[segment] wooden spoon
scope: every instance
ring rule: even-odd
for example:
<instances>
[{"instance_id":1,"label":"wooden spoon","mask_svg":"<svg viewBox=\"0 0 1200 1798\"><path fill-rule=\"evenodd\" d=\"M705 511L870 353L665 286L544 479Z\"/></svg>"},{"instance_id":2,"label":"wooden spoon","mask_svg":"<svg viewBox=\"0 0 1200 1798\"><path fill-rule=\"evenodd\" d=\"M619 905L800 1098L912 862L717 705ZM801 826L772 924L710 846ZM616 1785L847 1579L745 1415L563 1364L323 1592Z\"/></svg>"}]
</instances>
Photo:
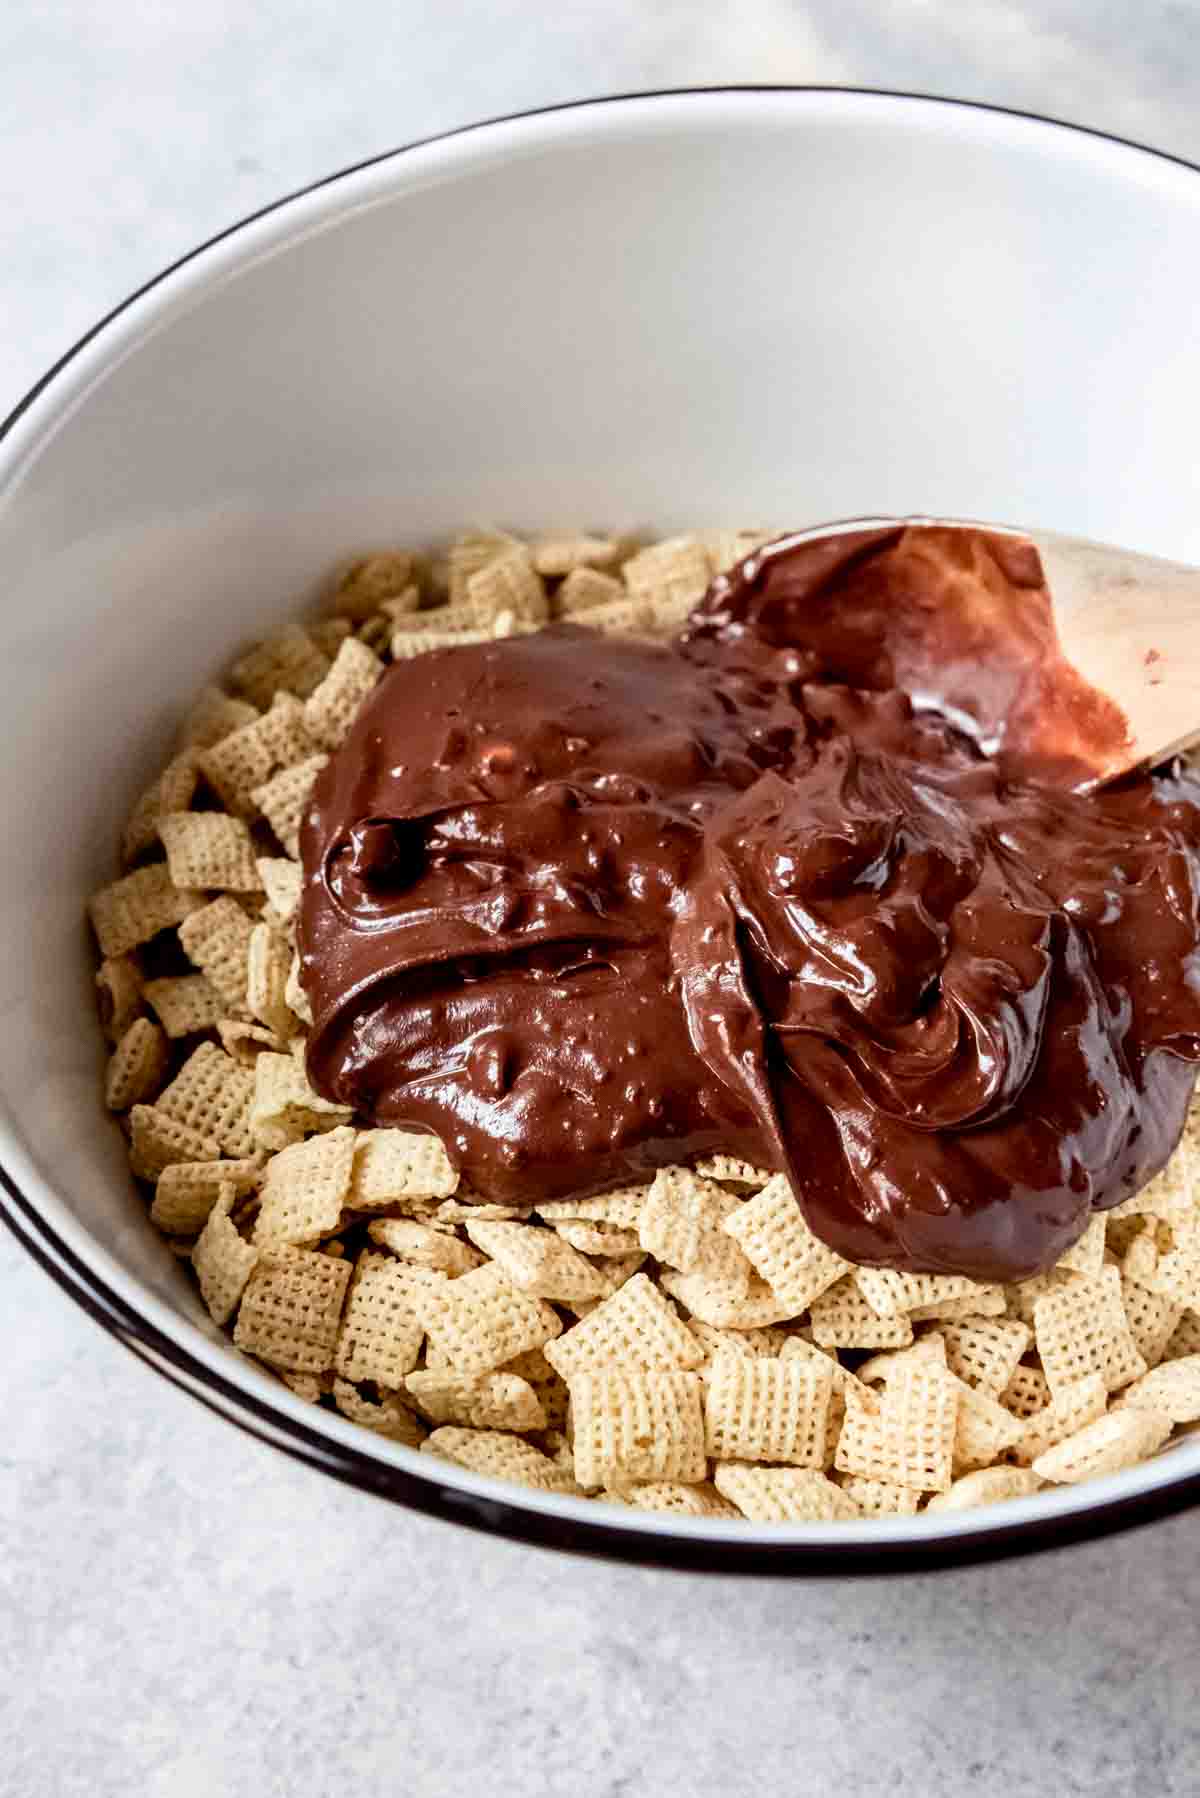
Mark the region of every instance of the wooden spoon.
<instances>
[{"instance_id":1,"label":"wooden spoon","mask_svg":"<svg viewBox=\"0 0 1200 1798\"><path fill-rule=\"evenodd\" d=\"M790 545L861 533L904 532L910 560L927 545L932 605L914 621L911 608L896 625L902 655L916 644L936 665L947 608L972 617L973 655L982 667L989 655L979 644L993 636L999 657L1026 658L1035 691L1046 694L1044 713L1075 711L1075 721L1046 717L1039 761L1060 724L1071 733L1071 751L1063 756L1063 776L1074 789L1087 791L1137 768L1154 765L1200 742L1200 569L1078 538L955 519L913 518L850 518L789 536ZM1015 586L1000 580L1000 602L1014 614L1029 603L1041 604L1046 640L1033 650L1025 616L1014 634L1007 630L994 592L982 596L977 563L997 556L1009 572L1016 570ZM993 749L1003 734L1003 719L989 744L985 719L975 716L975 734ZM920 706L923 697L900 671L898 681ZM951 568L960 553L967 573L957 584ZM1062 672L1058 679L1047 675L1049 661ZM1014 730L1007 748L1022 751Z\"/></svg>"}]
</instances>

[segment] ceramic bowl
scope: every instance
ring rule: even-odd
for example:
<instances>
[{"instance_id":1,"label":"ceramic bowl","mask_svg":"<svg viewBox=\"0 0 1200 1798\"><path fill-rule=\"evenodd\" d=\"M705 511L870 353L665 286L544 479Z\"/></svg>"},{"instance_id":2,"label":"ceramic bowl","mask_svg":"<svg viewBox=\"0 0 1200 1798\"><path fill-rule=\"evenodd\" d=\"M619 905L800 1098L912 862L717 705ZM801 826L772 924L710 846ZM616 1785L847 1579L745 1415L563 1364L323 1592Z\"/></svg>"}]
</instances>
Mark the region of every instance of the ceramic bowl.
<instances>
[{"instance_id":1,"label":"ceramic bowl","mask_svg":"<svg viewBox=\"0 0 1200 1798\"><path fill-rule=\"evenodd\" d=\"M866 512L977 517L1064 530L1200 563L1200 332L1200 173L1162 155L1040 119L960 104L874 93L766 89L635 96L496 121L399 151L320 183L237 225L163 274L95 328L17 407L0 440L0 576L8 625L0 681L7 763L0 812L5 861L0 939L0 1154L5 1219L54 1280L149 1363L231 1420L331 1475L421 1510L534 1542L695 1567L825 1573L927 1566L1082 1538L1175 1510L1200 1496L1200 1442L1122 1475L977 1512L845 1525L767 1527L679 1520L534 1493L437 1464L305 1405L229 1349L132 1191L119 1135L102 1110L84 896L111 873L122 815L163 758L182 705L243 641L291 617L334 561L363 546L440 537L462 526L805 524Z\"/></svg>"}]
</instances>

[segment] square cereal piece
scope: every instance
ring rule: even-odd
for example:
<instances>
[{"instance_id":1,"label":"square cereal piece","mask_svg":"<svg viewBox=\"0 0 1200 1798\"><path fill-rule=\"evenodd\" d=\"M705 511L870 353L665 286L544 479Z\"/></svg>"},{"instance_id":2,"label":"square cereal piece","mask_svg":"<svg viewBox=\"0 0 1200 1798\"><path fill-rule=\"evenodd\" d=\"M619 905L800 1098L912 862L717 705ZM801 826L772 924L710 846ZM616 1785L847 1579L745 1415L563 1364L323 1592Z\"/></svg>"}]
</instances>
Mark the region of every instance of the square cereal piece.
<instances>
[{"instance_id":1,"label":"square cereal piece","mask_svg":"<svg viewBox=\"0 0 1200 1798\"><path fill-rule=\"evenodd\" d=\"M1091 1373L1101 1373L1109 1391L1117 1390L1148 1370L1130 1333L1122 1298L1120 1274L1116 1267L1105 1266L1096 1280L1073 1279L1068 1286L1044 1294L1035 1301L1035 1346L1053 1392Z\"/></svg>"},{"instance_id":2,"label":"square cereal piece","mask_svg":"<svg viewBox=\"0 0 1200 1798\"><path fill-rule=\"evenodd\" d=\"M277 634L259 643L234 663L231 672L232 683L252 703L260 707L267 707L281 689L302 698L312 692L328 671L328 659L301 626L292 624Z\"/></svg>"},{"instance_id":3,"label":"square cereal piece","mask_svg":"<svg viewBox=\"0 0 1200 1798\"><path fill-rule=\"evenodd\" d=\"M160 1110L157 1104L153 1106L137 1104L129 1111L130 1129L129 1159L132 1172L139 1178L156 1181L163 1170L174 1163L217 1159L221 1153L221 1145L217 1139L206 1135Z\"/></svg>"},{"instance_id":4,"label":"square cereal piece","mask_svg":"<svg viewBox=\"0 0 1200 1798\"><path fill-rule=\"evenodd\" d=\"M1056 1267L1088 1278L1096 1278L1104 1264L1104 1255L1106 1231L1104 1214L1096 1214L1089 1221L1080 1238L1057 1260Z\"/></svg>"},{"instance_id":5,"label":"square cereal piece","mask_svg":"<svg viewBox=\"0 0 1200 1798\"><path fill-rule=\"evenodd\" d=\"M1200 1420L1200 1354L1191 1354L1160 1365L1131 1384L1121 1396L1119 1403L1123 1406L1155 1410L1177 1424L1191 1423Z\"/></svg>"},{"instance_id":6,"label":"square cereal piece","mask_svg":"<svg viewBox=\"0 0 1200 1798\"><path fill-rule=\"evenodd\" d=\"M305 707L305 724L314 741L327 750L337 749L346 737L360 707L384 673L384 665L367 645L352 637L343 642L329 671L307 700Z\"/></svg>"},{"instance_id":7,"label":"square cereal piece","mask_svg":"<svg viewBox=\"0 0 1200 1798\"><path fill-rule=\"evenodd\" d=\"M1173 1427L1170 1418L1154 1410L1126 1408L1096 1418L1072 1435L1040 1454L1033 1463L1033 1472L1047 1481L1070 1484L1124 1470L1148 1458L1167 1442Z\"/></svg>"},{"instance_id":8,"label":"square cereal piece","mask_svg":"<svg viewBox=\"0 0 1200 1798\"><path fill-rule=\"evenodd\" d=\"M471 576L494 559L515 549L525 548L517 538L507 533L493 530L474 530L458 534L447 552L445 570L446 586L452 606L467 599L467 584Z\"/></svg>"},{"instance_id":9,"label":"square cereal piece","mask_svg":"<svg viewBox=\"0 0 1200 1798\"><path fill-rule=\"evenodd\" d=\"M848 1476L840 1481L843 1492L854 1501L860 1515L870 1517L912 1515L916 1513L920 1502L920 1492L891 1482L856 1476Z\"/></svg>"},{"instance_id":10,"label":"square cereal piece","mask_svg":"<svg viewBox=\"0 0 1200 1798\"><path fill-rule=\"evenodd\" d=\"M1006 1387L1000 1394L1000 1402L1023 1422L1044 1409L1052 1401L1049 1383L1040 1367L1020 1364L1014 1371Z\"/></svg>"},{"instance_id":11,"label":"square cereal piece","mask_svg":"<svg viewBox=\"0 0 1200 1798\"><path fill-rule=\"evenodd\" d=\"M334 613L355 622L364 621L383 608L384 603L416 588L417 563L413 553L407 550L379 551L355 560L340 578L331 602Z\"/></svg>"},{"instance_id":12,"label":"square cereal piece","mask_svg":"<svg viewBox=\"0 0 1200 1798\"><path fill-rule=\"evenodd\" d=\"M712 573L707 555L699 538L693 535L680 535L657 542L640 551L625 562L622 573L631 596L656 605L666 604L691 609L705 595Z\"/></svg>"},{"instance_id":13,"label":"square cereal piece","mask_svg":"<svg viewBox=\"0 0 1200 1798\"><path fill-rule=\"evenodd\" d=\"M359 1256L337 1339L334 1367L346 1380L372 1380L384 1387L403 1388L406 1375L414 1369L425 1332L416 1305L418 1292L439 1286L445 1277L401 1263L388 1256L366 1251Z\"/></svg>"},{"instance_id":14,"label":"square cereal piece","mask_svg":"<svg viewBox=\"0 0 1200 1798\"><path fill-rule=\"evenodd\" d=\"M821 1347L870 1348L904 1348L913 1342L912 1324L906 1313L884 1318L870 1305L858 1287L852 1275L846 1275L811 1303L810 1314L814 1342Z\"/></svg>"},{"instance_id":15,"label":"square cereal piece","mask_svg":"<svg viewBox=\"0 0 1200 1798\"><path fill-rule=\"evenodd\" d=\"M311 1245L337 1230L348 1194L355 1149L356 1132L343 1125L330 1132L289 1146L269 1158L262 1179L259 1210L254 1232L254 1243L262 1252L286 1245Z\"/></svg>"},{"instance_id":16,"label":"square cereal piece","mask_svg":"<svg viewBox=\"0 0 1200 1798\"><path fill-rule=\"evenodd\" d=\"M603 1494L606 1500L641 1510L694 1518L739 1520L742 1514L707 1483L685 1484L668 1481L655 1481L623 1486Z\"/></svg>"},{"instance_id":17,"label":"square cereal piece","mask_svg":"<svg viewBox=\"0 0 1200 1798\"><path fill-rule=\"evenodd\" d=\"M199 1282L202 1296L214 1322L220 1325L226 1324L237 1308L247 1283L258 1261L258 1251L242 1239L230 1217L235 1200L235 1188L227 1184L219 1192L191 1254L191 1261Z\"/></svg>"},{"instance_id":18,"label":"square cereal piece","mask_svg":"<svg viewBox=\"0 0 1200 1798\"><path fill-rule=\"evenodd\" d=\"M105 1103L108 1109L117 1112L129 1110L133 1105L152 1101L162 1085L168 1064L168 1047L165 1032L147 1018L138 1018L133 1021L114 1049L107 1066L105 1084Z\"/></svg>"},{"instance_id":19,"label":"square cereal piece","mask_svg":"<svg viewBox=\"0 0 1200 1798\"><path fill-rule=\"evenodd\" d=\"M443 1198L455 1192L460 1181L438 1136L397 1129L370 1129L360 1133L349 1202L354 1209L370 1210L408 1201Z\"/></svg>"},{"instance_id":20,"label":"square cereal piece","mask_svg":"<svg viewBox=\"0 0 1200 1798\"><path fill-rule=\"evenodd\" d=\"M253 1190L260 1176L261 1162L258 1157L171 1164L159 1175L150 1214L151 1221L168 1235L189 1236L201 1231L222 1192L228 1190L235 1199Z\"/></svg>"},{"instance_id":21,"label":"square cereal piece","mask_svg":"<svg viewBox=\"0 0 1200 1798\"><path fill-rule=\"evenodd\" d=\"M970 1385L997 1396L1006 1389L1032 1339L1030 1327L1017 1320L977 1318L959 1324L945 1323L939 1330L944 1344L946 1364L952 1372Z\"/></svg>"},{"instance_id":22,"label":"square cereal piece","mask_svg":"<svg viewBox=\"0 0 1200 1798\"><path fill-rule=\"evenodd\" d=\"M298 1026L285 998L292 953L283 935L270 924L260 923L252 929L246 965L245 1003L253 1016L260 1019L277 1035L287 1041Z\"/></svg>"},{"instance_id":23,"label":"square cereal piece","mask_svg":"<svg viewBox=\"0 0 1200 1798\"><path fill-rule=\"evenodd\" d=\"M785 1175L774 1175L755 1196L745 1201L726 1220L724 1227L783 1304L782 1316L798 1316L845 1274L849 1264L826 1245L808 1228L797 1199Z\"/></svg>"},{"instance_id":24,"label":"square cereal piece","mask_svg":"<svg viewBox=\"0 0 1200 1798\"><path fill-rule=\"evenodd\" d=\"M183 812L164 815L159 821L159 835L166 851L170 877L177 887L254 892L262 889L249 830L242 820L221 812Z\"/></svg>"},{"instance_id":25,"label":"square cereal piece","mask_svg":"<svg viewBox=\"0 0 1200 1798\"><path fill-rule=\"evenodd\" d=\"M174 1041L211 1030L226 1010L226 1001L205 975L197 974L168 977L147 982L144 989L145 998L155 1013L166 1036Z\"/></svg>"},{"instance_id":26,"label":"square cereal piece","mask_svg":"<svg viewBox=\"0 0 1200 1798\"><path fill-rule=\"evenodd\" d=\"M1181 1307L1133 1279L1123 1276L1121 1284L1122 1300L1130 1334L1147 1367L1154 1369L1162 1359L1167 1346L1184 1313Z\"/></svg>"},{"instance_id":27,"label":"square cereal piece","mask_svg":"<svg viewBox=\"0 0 1200 1798\"><path fill-rule=\"evenodd\" d=\"M557 535L544 535L535 540L530 549L533 568L540 575L553 578L566 576L578 569L609 567L616 561L620 548L614 539L580 533L573 535L561 533Z\"/></svg>"},{"instance_id":28,"label":"square cereal piece","mask_svg":"<svg viewBox=\"0 0 1200 1798\"><path fill-rule=\"evenodd\" d=\"M561 1220L551 1227L562 1240L581 1253L601 1258L624 1256L641 1250L638 1232L600 1223L593 1223L583 1220Z\"/></svg>"},{"instance_id":29,"label":"square cereal piece","mask_svg":"<svg viewBox=\"0 0 1200 1798\"><path fill-rule=\"evenodd\" d=\"M214 1043L200 1043L156 1102L159 1111L198 1133L215 1140L228 1156L252 1155L256 1146L250 1135L248 1119L254 1088L253 1077ZM183 1159L204 1159L210 1157L188 1156Z\"/></svg>"},{"instance_id":30,"label":"square cereal piece","mask_svg":"<svg viewBox=\"0 0 1200 1798\"><path fill-rule=\"evenodd\" d=\"M506 1432L443 1426L434 1430L421 1445L422 1451L481 1475L550 1491L561 1491L569 1487L569 1482L551 1459L522 1438Z\"/></svg>"},{"instance_id":31,"label":"square cereal piece","mask_svg":"<svg viewBox=\"0 0 1200 1798\"><path fill-rule=\"evenodd\" d=\"M717 1464L713 1479L717 1490L734 1505L741 1515L751 1521L768 1523L850 1521L862 1515L853 1497L821 1472L791 1467L762 1467L729 1462Z\"/></svg>"},{"instance_id":32,"label":"square cereal piece","mask_svg":"<svg viewBox=\"0 0 1200 1798\"><path fill-rule=\"evenodd\" d=\"M997 1283L972 1283L970 1293L961 1298L945 1298L911 1308L907 1313L911 1323L923 1321L952 1322L970 1321L982 1317L1003 1317L1007 1307L1005 1289Z\"/></svg>"},{"instance_id":33,"label":"square cereal piece","mask_svg":"<svg viewBox=\"0 0 1200 1798\"><path fill-rule=\"evenodd\" d=\"M812 1361L751 1358L724 1347L715 1354L708 1372L704 1402L707 1454L717 1461L782 1462L815 1469L824 1466L827 1423L833 1388L832 1373Z\"/></svg>"},{"instance_id":34,"label":"square cereal piece","mask_svg":"<svg viewBox=\"0 0 1200 1798\"><path fill-rule=\"evenodd\" d=\"M562 1322L551 1306L515 1288L496 1264L490 1263L473 1272L418 1289L414 1294L414 1309L442 1363L461 1373L484 1373L498 1369L528 1349L547 1346L562 1330Z\"/></svg>"},{"instance_id":35,"label":"square cereal piece","mask_svg":"<svg viewBox=\"0 0 1200 1798\"><path fill-rule=\"evenodd\" d=\"M371 1239L404 1261L444 1273L454 1279L484 1264L485 1257L471 1245L446 1230L407 1218L385 1218L372 1221L367 1227Z\"/></svg>"},{"instance_id":36,"label":"square cereal piece","mask_svg":"<svg viewBox=\"0 0 1200 1798\"><path fill-rule=\"evenodd\" d=\"M761 1190L772 1177L770 1170L761 1169L742 1159L726 1154L714 1154L697 1160L694 1171L700 1176L726 1184L756 1191Z\"/></svg>"},{"instance_id":37,"label":"square cereal piece","mask_svg":"<svg viewBox=\"0 0 1200 1798\"><path fill-rule=\"evenodd\" d=\"M277 768L294 764L312 754L314 746L304 726L302 702L291 694L278 694L270 709L198 756L200 773L229 812L245 819L254 816L253 790L265 783Z\"/></svg>"},{"instance_id":38,"label":"square cereal piece","mask_svg":"<svg viewBox=\"0 0 1200 1798\"><path fill-rule=\"evenodd\" d=\"M298 862L287 858L269 857L258 857L256 863L268 902L281 924L289 924L294 918L299 908L302 887L303 871Z\"/></svg>"},{"instance_id":39,"label":"square cereal piece","mask_svg":"<svg viewBox=\"0 0 1200 1798\"><path fill-rule=\"evenodd\" d=\"M1030 1465L1043 1453L1102 1415L1106 1409L1107 1395L1103 1377L1097 1372L1060 1387L1053 1395L1049 1403L1025 1420L1021 1435L1013 1446L1012 1457L1019 1465Z\"/></svg>"},{"instance_id":40,"label":"square cereal piece","mask_svg":"<svg viewBox=\"0 0 1200 1798\"><path fill-rule=\"evenodd\" d=\"M180 741L185 748L199 751L212 747L234 731L255 720L258 715L258 709L246 700L235 698L212 684L203 689L185 718L180 734Z\"/></svg>"},{"instance_id":41,"label":"square cereal piece","mask_svg":"<svg viewBox=\"0 0 1200 1798\"><path fill-rule=\"evenodd\" d=\"M308 1250L282 1249L258 1260L243 1295L233 1338L236 1345L276 1367L298 1372L322 1373L333 1366L342 1309L352 1270L346 1261Z\"/></svg>"},{"instance_id":42,"label":"square cereal piece","mask_svg":"<svg viewBox=\"0 0 1200 1798\"><path fill-rule=\"evenodd\" d=\"M703 1481L707 1472L700 1379L695 1374L667 1367L654 1370L605 1368L579 1372L569 1380L575 1479L586 1488L620 1485L631 1481L664 1479L685 1483Z\"/></svg>"},{"instance_id":43,"label":"square cereal piece","mask_svg":"<svg viewBox=\"0 0 1200 1798\"><path fill-rule=\"evenodd\" d=\"M526 1292L545 1299L571 1301L599 1298L604 1295L605 1281L594 1266L546 1227L532 1223L466 1220L466 1234L476 1247L498 1264L512 1284Z\"/></svg>"},{"instance_id":44,"label":"square cereal piece","mask_svg":"<svg viewBox=\"0 0 1200 1798\"><path fill-rule=\"evenodd\" d=\"M265 819L288 857L295 859L299 857L300 830L316 778L328 761L327 755L317 754L284 767L250 791L250 799L257 810Z\"/></svg>"},{"instance_id":45,"label":"square cereal piece","mask_svg":"<svg viewBox=\"0 0 1200 1798\"><path fill-rule=\"evenodd\" d=\"M144 1012L142 977L132 957L126 954L103 960L96 974L97 1004L101 1029L110 1043L115 1045L125 1033L131 1023Z\"/></svg>"},{"instance_id":46,"label":"square cereal piece","mask_svg":"<svg viewBox=\"0 0 1200 1798\"><path fill-rule=\"evenodd\" d=\"M466 578L465 601L493 619L503 613L511 613L516 620L527 623L543 623L549 618L549 605L542 580L535 570L529 550L523 545L517 545L493 557Z\"/></svg>"},{"instance_id":47,"label":"square cereal piece","mask_svg":"<svg viewBox=\"0 0 1200 1798\"><path fill-rule=\"evenodd\" d=\"M535 1389L518 1375L499 1371L478 1375L462 1375L451 1370L427 1369L408 1373L403 1384L418 1409L436 1424L452 1424L479 1429L496 1429L520 1432L540 1430L546 1427L546 1417Z\"/></svg>"},{"instance_id":48,"label":"square cereal piece","mask_svg":"<svg viewBox=\"0 0 1200 1798\"><path fill-rule=\"evenodd\" d=\"M886 1481L924 1492L945 1491L951 1484L960 1395L966 1389L935 1365L915 1361L895 1374L874 1402L863 1401L852 1389L846 1394L846 1418L836 1451L835 1462L838 1471Z\"/></svg>"},{"instance_id":49,"label":"square cereal piece","mask_svg":"<svg viewBox=\"0 0 1200 1798\"><path fill-rule=\"evenodd\" d=\"M179 927L179 940L189 958L207 979L224 1002L225 1012L242 1010L246 1002L248 954L253 925L238 901L229 895L223 895L192 913Z\"/></svg>"},{"instance_id":50,"label":"square cereal piece","mask_svg":"<svg viewBox=\"0 0 1200 1798\"><path fill-rule=\"evenodd\" d=\"M1031 1470L1006 1466L995 1466L976 1470L956 1479L947 1491L934 1496L925 1507L928 1512L948 1512L974 1508L1014 1498L1029 1496L1041 1486L1041 1477Z\"/></svg>"},{"instance_id":51,"label":"square cereal piece","mask_svg":"<svg viewBox=\"0 0 1200 1798\"><path fill-rule=\"evenodd\" d=\"M747 1286L711 1280L699 1274L683 1274L665 1269L660 1276L661 1286L682 1304L689 1313L718 1328L748 1329L771 1326L792 1316L791 1309L769 1285L754 1273Z\"/></svg>"},{"instance_id":52,"label":"square cereal piece","mask_svg":"<svg viewBox=\"0 0 1200 1798\"><path fill-rule=\"evenodd\" d=\"M175 926L204 903L204 894L175 886L166 863L153 863L137 869L96 892L88 903L89 915L103 956L109 960L123 956L168 928Z\"/></svg>"},{"instance_id":53,"label":"square cereal piece","mask_svg":"<svg viewBox=\"0 0 1200 1798\"><path fill-rule=\"evenodd\" d=\"M641 1246L659 1261L683 1273L691 1273L747 1293L754 1270L748 1258L722 1227L743 1202L686 1168L669 1166L659 1169L639 1217L638 1227Z\"/></svg>"},{"instance_id":54,"label":"square cereal piece","mask_svg":"<svg viewBox=\"0 0 1200 1798\"><path fill-rule=\"evenodd\" d=\"M568 617L600 607L623 602L626 596L622 582L614 576L592 568L573 569L564 579L555 596L555 606L560 615Z\"/></svg>"},{"instance_id":55,"label":"square cereal piece","mask_svg":"<svg viewBox=\"0 0 1200 1798\"><path fill-rule=\"evenodd\" d=\"M338 1409L348 1420L385 1438L415 1449L420 1447L426 1438L427 1430L411 1409L395 1393L389 1393L378 1403L363 1396L355 1385L336 1376L332 1384L332 1393Z\"/></svg>"},{"instance_id":56,"label":"square cereal piece","mask_svg":"<svg viewBox=\"0 0 1200 1798\"><path fill-rule=\"evenodd\" d=\"M541 1202L536 1208L538 1215L551 1225L563 1220L576 1219L610 1224L618 1228L636 1229L651 1188L647 1185L618 1189L586 1199L574 1198Z\"/></svg>"},{"instance_id":57,"label":"square cereal piece","mask_svg":"<svg viewBox=\"0 0 1200 1798\"><path fill-rule=\"evenodd\" d=\"M964 1276L931 1274L917 1274L879 1268L860 1267L855 1270L854 1278L867 1301L880 1316L893 1317L908 1312L916 1306L937 1305L945 1301L969 1297L975 1282Z\"/></svg>"},{"instance_id":58,"label":"square cereal piece","mask_svg":"<svg viewBox=\"0 0 1200 1798\"><path fill-rule=\"evenodd\" d=\"M558 1339L544 1343L546 1361L568 1382L577 1374L611 1365L626 1371L678 1367L692 1370L704 1360L704 1351L668 1301L644 1273L637 1273L586 1317Z\"/></svg>"},{"instance_id":59,"label":"square cereal piece","mask_svg":"<svg viewBox=\"0 0 1200 1798\"><path fill-rule=\"evenodd\" d=\"M281 1149L311 1133L330 1130L350 1121L351 1109L326 1100L312 1089L298 1060L290 1054L276 1054L266 1051L256 1057L252 1077L252 1098L249 1114L249 1124L255 1145L270 1150Z\"/></svg>"},{"instance_id":60,"label":"square cereal piece","mask_svg":"<svg viewBox=\"0 0 1200 1798\"><path fill-rule=\"evenodd\" d=\"M1200 1218L1192 1216L1177 1216L1168 1220L1172 1247L1160 1254L1154 1272L1143 1282L1163 1298L1185 1310L1200 1311Z\"/></svg>"}]
</instances>

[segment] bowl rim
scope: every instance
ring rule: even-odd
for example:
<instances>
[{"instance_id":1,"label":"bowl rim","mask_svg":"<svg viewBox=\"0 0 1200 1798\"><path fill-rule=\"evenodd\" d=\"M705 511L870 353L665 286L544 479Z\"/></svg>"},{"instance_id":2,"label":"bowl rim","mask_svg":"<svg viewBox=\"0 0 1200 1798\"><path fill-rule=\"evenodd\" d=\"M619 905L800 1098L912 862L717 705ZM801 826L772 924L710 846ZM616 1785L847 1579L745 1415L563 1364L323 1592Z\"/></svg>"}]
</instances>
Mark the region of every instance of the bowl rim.
<instances>
[{"instance_id":1,"label":"bowl rim","mask_svg":"<svg viewBox=\"0 0 1200 1798\"><path fill-rule=\"evenodd\" d=\"M927 1521L924 1517L820 1525L762 1526L681 1519L540 1493L467 1472L374 1437L327 1411L314 1429L311 1410L283 1386L275 1389L142 1287L139 1306L121 1287L140 1289L97 1244L97 1258L111 1266L115 1282L79 1252L88 1235L81 1223L65 1234L31 1195L41 1188L50 1206L65 1211L0 1115L0 1219L43 1271L99 1325L165 1378L241 1430L345 1483L433 1516L541 1547L692 1571L819 1576L908 1572L982 1563L1098 1538L1175 1514L1200 1501L1200 1471L1171 1475L1173 1454L1088 1484ZM178 257L111 309L46 370L0 424L0 453L11 479L23 464L18 427L46 393L94 342L176 274L254 226L336 185L423 151L573 114L668 102L752 95L898 103L1020 121L1130 151L1199 175L1197 163L1129 138L1024 109L913 91L834 84L762 83L637 90L496 115L422 137L340 168L257 208Z\"/></svg>"}]
</instances>

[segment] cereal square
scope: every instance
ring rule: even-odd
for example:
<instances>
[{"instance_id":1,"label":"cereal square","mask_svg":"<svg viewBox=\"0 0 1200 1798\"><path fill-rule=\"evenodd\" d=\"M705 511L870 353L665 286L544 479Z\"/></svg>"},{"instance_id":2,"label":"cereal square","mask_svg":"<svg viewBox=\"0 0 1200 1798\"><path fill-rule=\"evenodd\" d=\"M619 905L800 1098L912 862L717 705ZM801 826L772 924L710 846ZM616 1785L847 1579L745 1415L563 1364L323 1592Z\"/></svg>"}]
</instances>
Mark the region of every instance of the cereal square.
<instances>
[{"instance_id":1,"label":"cereal square","mask_svg":"<svg viewBox=\"0 0 1200 1798\"><path fill-rule=\"evenodd\" d=\"M800 1315L847 1272L848 1264L809 1229L789 1181L782 1175L774 1175L755 1196L745 1201L726 1219L725 1228L785 1307L782 1316Z\"/></svg>"},{"instance_id":2,"label":"cereal square","mask_svg":"<svg viewBox=\"0 0 1200 1798\"><path fill-rule=\"evenodd\" d=\"M707 1472L700 1380L697 1375L678 1369L604 1368L578 1372L570 1380L575 1478L586 1488L617 1485L638 1480L702 1481Z\"/></svg>"},{"instance_id":3,"label":"cereal square","mask_svg":"<svg viewBox=\"0 0 1200 1798\"><path fill-rule=\"evenodd\" d=\"M704 1400L707 1452L712 1459L757 1462L780 1462L819 1469L825 1465L826 1428L833 1387L832 1374L811 1361L751 1357L723 1348L713 1358L706 1383Z\"/></svg>"}]
</instances>

